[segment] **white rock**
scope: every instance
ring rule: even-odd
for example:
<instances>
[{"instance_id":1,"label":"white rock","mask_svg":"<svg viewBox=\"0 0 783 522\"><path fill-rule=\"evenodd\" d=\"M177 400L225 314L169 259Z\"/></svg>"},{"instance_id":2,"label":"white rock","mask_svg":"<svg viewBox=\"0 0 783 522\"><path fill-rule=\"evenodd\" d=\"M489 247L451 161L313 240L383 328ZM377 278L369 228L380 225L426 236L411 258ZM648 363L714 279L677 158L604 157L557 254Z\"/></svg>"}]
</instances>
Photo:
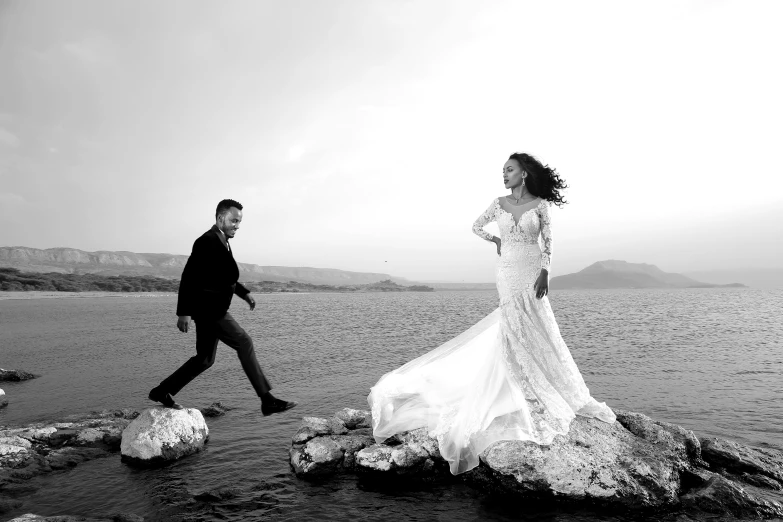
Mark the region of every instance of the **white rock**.
<instances>
[{"instance_id":1,"label":"white rock","mask_svg":"<svg viewBox=\"0 0 783 522\"><path fill-rule=\"evenodd\" d=\"M0 390L0 396L4 396L5 394L5 393L1 388Z\"/></svg>"},{"instance_id":2,"label":"white rock","mask_svg":"<svg viewBox=\"0 0 783 522\"><path fill-rule=\"evenodd\" d=\"M10 437L0 437L0 456L3 456L18 453L26 452L31 446L30 442L18 436L12 436Z\"/></svg>"},{"instance_id":3,"label":"white rock","mask_svg":"<svg viewBox=\"0 0 783 522\"><path fill-rule=\"evenodd\" d=\"M171 461L196 452L201 449L208 438L208 428L200 410L193 408L178 410L160 407L145 409L136 419L134 419L122 433L121 452L123 459L134 461L138 463L150 463L158 461Z\"/></svg>"}]
</instances>

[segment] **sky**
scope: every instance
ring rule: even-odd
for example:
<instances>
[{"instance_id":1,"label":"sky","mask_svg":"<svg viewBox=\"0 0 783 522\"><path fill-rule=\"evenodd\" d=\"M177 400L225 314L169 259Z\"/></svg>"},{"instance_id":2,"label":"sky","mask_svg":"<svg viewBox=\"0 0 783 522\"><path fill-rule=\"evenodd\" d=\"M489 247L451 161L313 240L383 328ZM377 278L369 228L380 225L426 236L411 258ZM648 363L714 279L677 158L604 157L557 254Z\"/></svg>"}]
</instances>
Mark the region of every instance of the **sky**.
<instances>
[{"instance_id":1,"label":"sky","mask_svg":"<svg viewBox=\"0 0 783 522\"><path fill-rule=\"evenodd\" d=\"M189 254L193 241L213 224L217 201L229 197L244 204L244 220L232 245L238 261L263 265L306 266L386 273L419 281L492 282L496 248L471 233L472 222L504 191L501 172L509 153L525 150L557 169L568 184L565 207L553 211L553 276L574 272L604 258L649 263L671 272L783 267L783 69L781 65L783 2L771 1L396 1L79 1L0 1L0 246Z\"/></svg>"}]
</instances>

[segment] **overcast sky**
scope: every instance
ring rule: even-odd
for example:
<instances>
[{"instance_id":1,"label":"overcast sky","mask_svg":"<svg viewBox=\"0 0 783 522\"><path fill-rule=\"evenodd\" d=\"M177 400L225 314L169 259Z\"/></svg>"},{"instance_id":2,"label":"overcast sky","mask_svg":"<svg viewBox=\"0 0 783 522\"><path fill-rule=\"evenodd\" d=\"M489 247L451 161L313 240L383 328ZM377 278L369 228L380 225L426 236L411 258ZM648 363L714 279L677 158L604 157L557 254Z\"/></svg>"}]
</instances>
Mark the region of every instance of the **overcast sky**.
<instances>
[{"instance_id":1,"label":"overcast sky","mask_svg":"<svg viewBox=\"0 0 783 522\"><path fill-rule=\"evenodd\" d=\"M193 240L212 224L218 200L233 197L245 206L243 225L232 245L239 261L264 265L308 266L383 272L416 280L493 281L495 248L471 233L472 222L503 190L501 169L510 152L526 150L557 169L570 185L567 206L554 212L553 275L573 272L603 258L652 263L667 271L783 266L783 69L781 65L783 1L524 2L520 1L213 1L0 1L0 245L189 254Z\"/></svg>"}]
</instances>

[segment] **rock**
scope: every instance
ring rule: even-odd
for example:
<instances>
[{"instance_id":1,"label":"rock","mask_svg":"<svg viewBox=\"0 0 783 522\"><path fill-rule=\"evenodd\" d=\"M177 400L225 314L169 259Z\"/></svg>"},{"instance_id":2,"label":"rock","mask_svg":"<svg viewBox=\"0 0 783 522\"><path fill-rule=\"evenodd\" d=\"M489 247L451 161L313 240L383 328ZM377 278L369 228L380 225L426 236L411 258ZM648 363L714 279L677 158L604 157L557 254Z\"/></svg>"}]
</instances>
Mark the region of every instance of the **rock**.
<instances>
[{"instance_id":1,"label":"rock","mask_svg":"<svg viewBox=\"0 0 783 522\"><path fill-rule=\"evenodd\" d=\"M8 401L5 397L5 393L1 388L0 390L0 408L6 407L8 405Z\"/></svg>"},{"instance_id":2,"label":"rock","mask_svg":"<svg viewBox=\"0 0 783 522\"><path fill-rule=\"evenodd\" d=\"M363 468L367 470L378 471L390 471L392 468L392 461L391 454L394 448L381 444L375 444L358 452L356 456L356 461L357 468Z\"/></svg>"},{"instance_id":3,"label":"rock","mask_svg":"<svg viewBox=\"0 0 783 522\"><path fill-rule=\"evenodd\" d=\"M122 513L116 514L111 516L111 522L144 522L144 518L138 515L132 514L127 514Z\"/></svg>"},{"instance_id":4,"label":"rock","mask_svg":"<svg viewBox=\"0 0 783 522\"><path fill-rule=\"evenodd\" d=\"M368 472L391 471L395 475L405 475L416 476L420 478L435 474L436 470L433 459L442 460L436 440L428 435L424 428L396 435L391 446L387 444L375 444L359 451L356 455L356 468L361 471Z\"/></svg>"},{"instance_id":5,"label":"rock","mask_svg":"<svg viewBox=\"0 0 783 522\"><path fill-rule=\"evenodd\" d=\"M769 489L775 491L779 491L783 490L783 487L780 482L760 474L754 474L744 473L738 477L741 481L757 487Z\"/></svg>"},{"instance_id":6,"label":"rock","mask_svg":"<svg viewBox=\"0 0 783 522\"><path fill-rule=\"evenodd\" d=\"M290 462L295 472L298 476L319 477L326 475L331 475L339 466L343 458L344 452L340 445L335 441L329 438L324 437L320 437L309 441L301 447L295 447L290 450Z\"/></svg>"},{"instance_id":7,"label":"rock","mask_svg":"<svg viewBox=\"0 0 783 522\"><path fill-rule=\"evenodd\" d=\"M58 429L49 436L49 443L54 446L60 446L70 442L76 438L78 434L79 430L70 428L73 424L68 422L68 427ZM60 424L61 427L64 424Z\"/></svg>"},{"instance_id":8,"label":"rock","mask_svg":"<svg viewBox=\"0 0 783 522\"><path fill-rule=\"evenodd\" d=\"M80 463L97 458L108 456L108 453L99 448L87 448L66 447L54 450L47 455L45 461L51 470L59 470L68 469L74 467Z\"/></svg>"},{"instance_id":9,"label":"rock","mask_svg":"<svg viewBox=\"0 0 783 522\"><path fill-rule=\"evenodd\" d=\"M2 457L15 455L21 453L25 453L29 452L31 445L30 441L18 436L8 436L0 437L0 460Z\"/></svg>"},{"instance_id":10,"label":"rock","mask_svg":"<svg viewBox=\"0 0 783 522\"><path fill-rule=\"evenodd\" d=\"M154 465L175 460L187 455L200 451L208 438L208 428L200 411L194 408L177 410L169 408L156 407L144 410L122 433L121 452L123 461L143 466Z\"/></svg>"},{"instance_id":11,"label":"rock","mask_svg":"<svg viewBox=\"0 0 783 522\"><path fill-rule=\"evenodd\" d=\"M540 446L531 442L503 441L490 446L481 456L482 465L475 474L485 489L537 498L553 498L597 504L645 508L671 507L677 504L682 463L677 453L671 454L669 445L661 448L646 440L635 436L618 423L610 425L594 419L578 417L572 422L568 435L556 437L550 446Z\"/></svg>"},{"instance_id":12,"label":"rock","mask_svg":"<svg viewBox=\"0 0 783 522\"><path fill-rule=\"evenodd\" d=\"M0 397L5 396L5 392L1 389L0 390Z\"/></svg>"},{"instance_id":13,"label":"rock","mask_svg":"<svg viewBox=\"0 0 783 522\"><path fill-rule=\"evenodd\" d=\"M220 402L214 402L209 406L199 409L204 417L217 417L225 415L226 412L232 409L224 405Z\"/></svg>"},{"instance_id":14,"label":"rock","mask_svg":"<svg viewBox=\"0 0 783 522\"><path fill-rule=\"evenodd\" d=\"M194 499L201 501L212 501L210 502L232 499L238 497L242 492L241 488L233 487L224 487L220 488L217 488L205 491L201 493L194 495Z\"/></svg>"},{"instance_id":15,"label":"rock","mask_svg":"<svg viewBox=\"0 0 783 522\"><path fill-rule=\"evenodd\" d=\"M683 507L711 515L760 518L783 517L783 454L773 450L746 447L723 439L698 439L692 431L633 412L615 411L618 422L611 424L579 416L573 421L567 434L556 437L550 445L542 446L531 442L503 441L493 444L482 453L479 467L459 476L468 484L494 494L511 495L531 500L556 501L617 509L650 510L675 513ZM340 471L351 471L380 477L425 478L451 477L447 464L441 456L437 442L424 428L396 434L379 445L373 438L369 412L345 408L330 419L307 417L293 437L290 453L292 468L299 477L324 477Z\"/></svg>"},{"instance_id":16,"label":"rock","mask_svg":"<svg viewBox=\"0 0 783 522\"><path fill-rule=\"evenodd\" d=\"M683 469L689 467L693 461L703 465L700 442L693 432L676 425L654 420L642 414L620 410L616 410L615 413L618 421L629 431L635 435L657 445L665 447L671 458L678 459Z\"/></svg>"},{"instance_id":17,"label":"rock","mask_svg":"<svg viewBox=\"0 0 783 522\"><path fill-rule=\"evenodd\" d=\"M783 454L774 450L745 447L735 442L719 438L705 438L701 440L703 458L713 467L726 470L736 474L760 475L768 477L783 485Z\"/></svg>"},{"instance_id":18,"label":"rock","mask_svg":"<svg viewBox=\"0 0 783 522\"><path fill-rule=\"evenodd\" d=\"M116 514L108 517L94 518L89 518L77 516L43 516L32 514L25 514L8 521L9 522L143 522L144 518L134 514Z\"/></svg>"},{"instance_id":19,"label":"rock","mask_svg":"<svg viewBox=\"0 0 783 522\"><path fill-rule=\"evenodd\" d=\"M88 444L92 444L103 440L106 434L102 431L95 428L86 428L81 430L77 431L76 436L76 444L84 445Z\"/></svg>"},{"instance_id":20,"label":"rock","mask_svg":"<svg viewBox=\"0 0 783 522\"><path fill-rule=\"evenodd\" d=\"M299 429L292 438L293 444L302 444L315 437L326 435L338 435L347 433L348 430L341 420L335 417L327 419L315 417L304 417Z\"/></svg>"},{"instance_id":21,"label":"rock","mask_svg":"<svg viewBox=\"0 0 783 522\"><path fill-rule=\"evenodd\" d=\"M711 513L720 514L730 514L740 519L753 518L770 518L783 517L783 505L773 500L769 500L753 494L752 490L744 488L735 482L715 473L711 473L709 479L705 485L682 496L682 503L687 506Z\"/></svg>"},{"instance_id":22,"label":"rock","mask_svg":"<svg viewBox=\"0 0 783 522\"><path fill-rule=\"evenodd\" d=\"M0 382L6 381L15 382L27 380L35 378L36 376L30 373L24 371L16 370L7 370L0 368Z\"/></svg>"},{"instance_id":23,"label":"rock","mask_svg":"<svg viewBox=\"0 0 783 522\"><path fill-rule=\"evenodd\" d=\"M353 430L359 428L372 428L372 419L371 412L364 410L357 410L349 408L344 408L335 414L335 417L341 421L347 429Z\"/></svg>"},{"instance_id":24,"label":"rock","mask_svg":"<svg viewBox=\"0 0 783 522\"><path fill-rule=\"evenodd\" d=\"M342 467L349 469L355 468L355 456L357 452L369 446L373 445L375 441L371 434L365 433L358 433L366 430L355 430L343 435L334 435L330 436L331 440L335 441L343 452Z\"/></svg>"},{"instance_id":25,"label":"rock","mask_svg":"<svg viewBox=\"0 0 783 522\"><path fill-rule=\"evenodd\" d=\"M48 441L50 436L58 430L52 426L53 427L38 428L34 428L22 431L17 435L31 441Z\"/></svg>"},{"instance_id":26,"label":"rock","mask_svg":"<svg viewBox=\"0 0 783 522\"><path fill-rule=\"evenodd\" d=\"M144 518L141 516L133 514L125 514L121 513L117 514L111 516L112 522L144 522Z\"/></svg>"}]
</instances>

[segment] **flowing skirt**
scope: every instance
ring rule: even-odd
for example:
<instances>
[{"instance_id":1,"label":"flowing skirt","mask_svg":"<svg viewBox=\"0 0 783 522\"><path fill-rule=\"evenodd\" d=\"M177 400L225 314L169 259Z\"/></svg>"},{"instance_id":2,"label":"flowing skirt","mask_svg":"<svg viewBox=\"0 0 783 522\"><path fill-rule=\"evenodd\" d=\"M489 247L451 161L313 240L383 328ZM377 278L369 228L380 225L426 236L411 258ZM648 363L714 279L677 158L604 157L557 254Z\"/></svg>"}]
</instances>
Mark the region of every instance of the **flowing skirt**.
<instances>
[{"instance_id":1,"label":"flowing skirt","mask_svg":"<svg viewBox=\"0 0 783 522\"><path fill-rule=\"evenodd\" d=\"M384 375L371 390L368 400L372 413L375 440L380 442L397 433L424 427L438 440L441 455L449 462L451 472L456 475L477 467L480 453L496 441L505 440L531 441L544 445L550 444L555 436L567 433L570 423L576 414L594 417L609 423L614 422L615 416L609 407L593 399L560 333L547 298L537 299L531 289L501 299L500 307L466 331L435 349Z\"/></svg>"}]
</instances>

